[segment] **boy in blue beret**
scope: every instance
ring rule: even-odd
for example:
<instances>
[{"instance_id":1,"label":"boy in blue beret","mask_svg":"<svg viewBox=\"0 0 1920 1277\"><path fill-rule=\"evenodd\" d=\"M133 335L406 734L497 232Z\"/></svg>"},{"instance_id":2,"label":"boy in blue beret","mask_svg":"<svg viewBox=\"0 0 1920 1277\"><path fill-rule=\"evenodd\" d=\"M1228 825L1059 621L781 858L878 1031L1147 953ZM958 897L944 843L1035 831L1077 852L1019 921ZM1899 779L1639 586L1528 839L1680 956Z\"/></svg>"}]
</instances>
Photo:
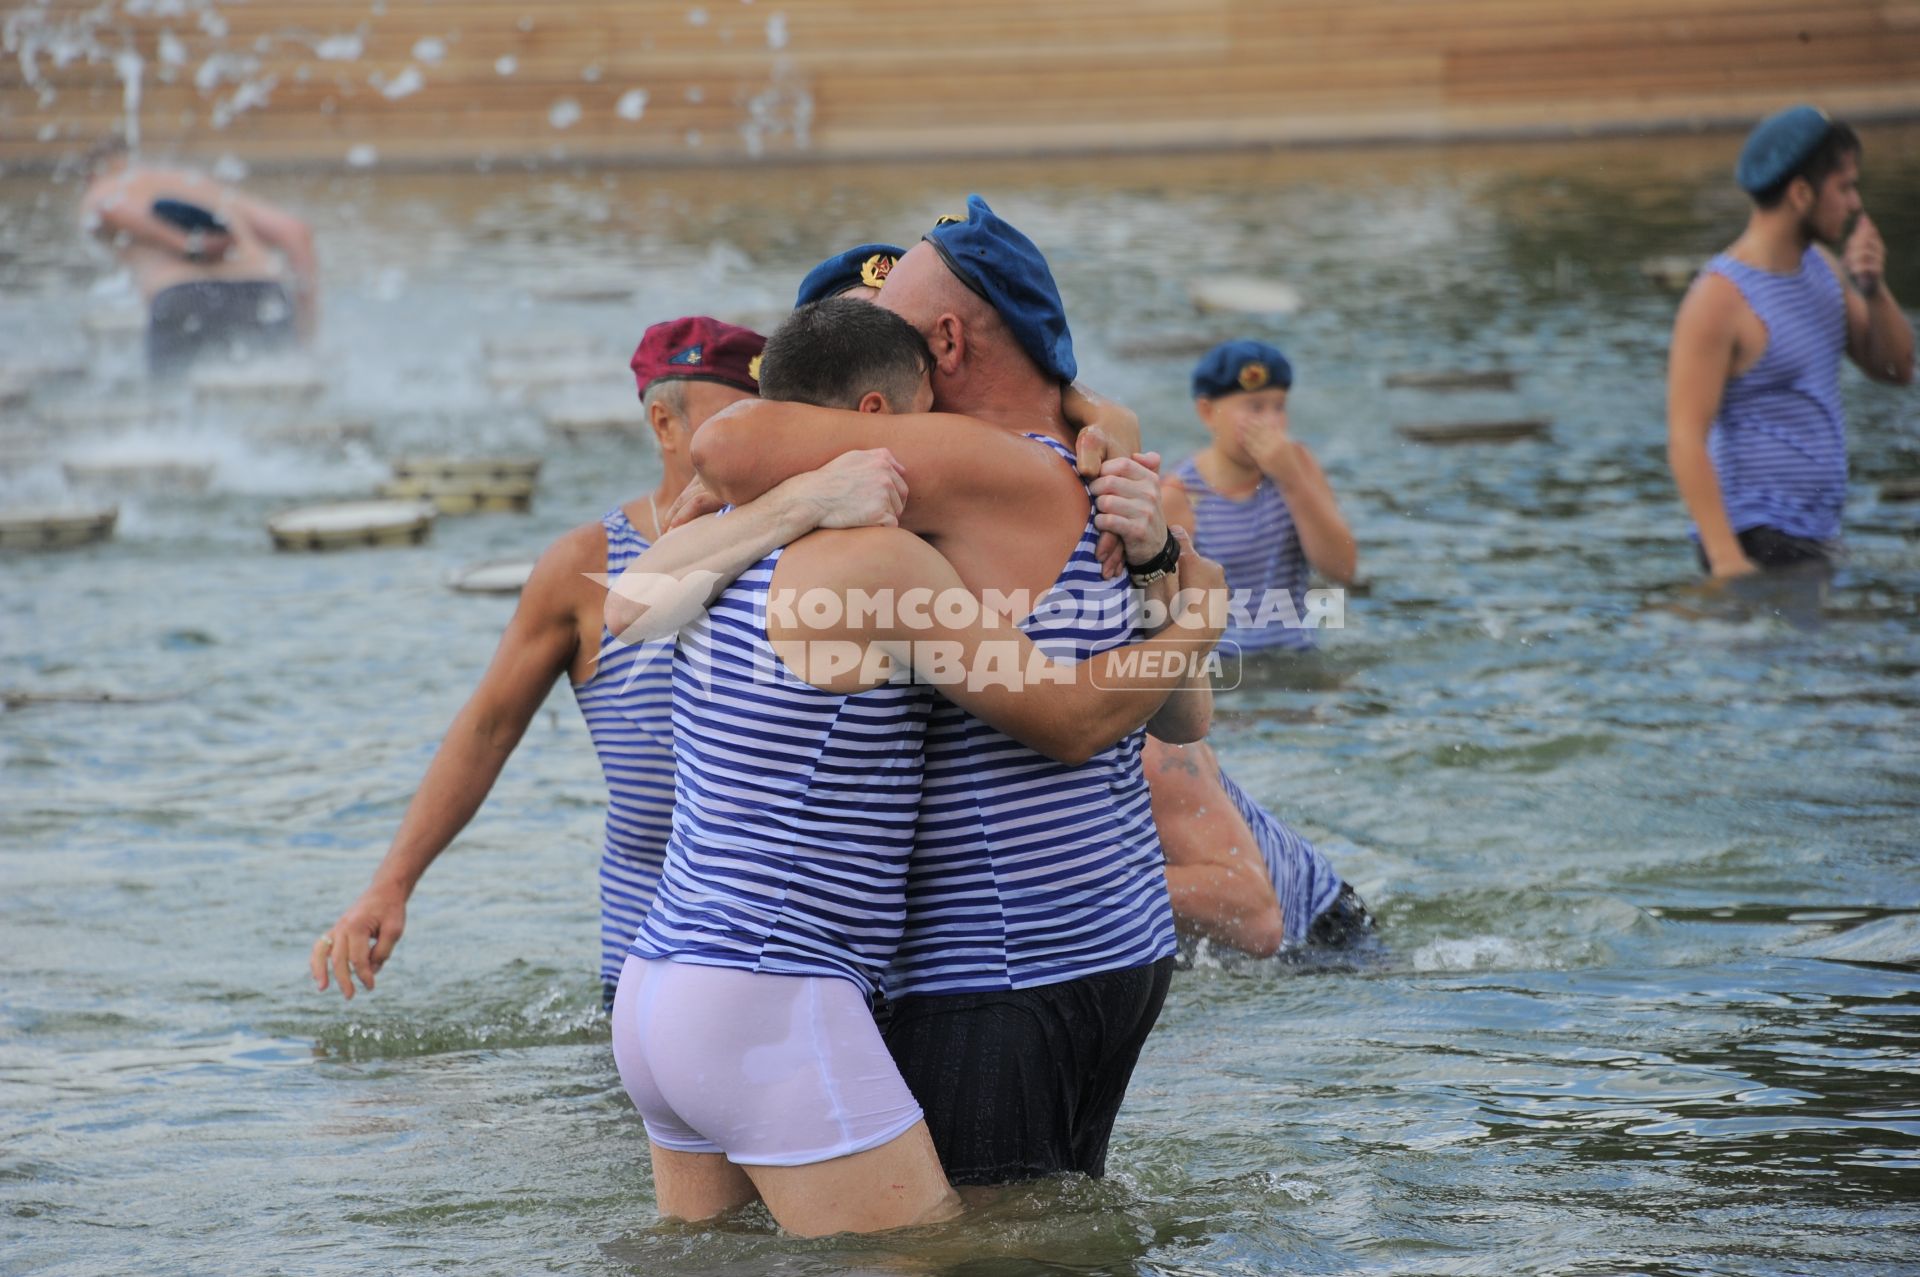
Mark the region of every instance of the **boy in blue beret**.
<instances>
[{"instance_id":1,"label":"boy in blue beret","mask_svg":"<svg viewBox=\"0 0 1920 1277\"><path fill-rule=\"evenodd\" d=\"M1906 385L1913 376L1913 331L1884 280L1885 247L1858 194L1862 147L1853 129L1810 106L1796 106L1760 122L1744 144L1734 176L1754 203L1745 232L1708 264L1687 293L1676 316L1669 356L1668 456L1679 492L1693 520L1699 558L1714 579L1800 565L1831 566L1839 554L1847 474L1846 430L1839 388L1839 365L1843 352L1872 380Z\"/></svg>"},{"instance_id":2,"label":"boy in blue beret","mask_svg":"<svg viewBox=\"0 0 1920 1277\"><path fill-rule=\"evenodd\" d=\"M1165 482L1163 496L1168 522L1185 525L1201 553L1223 564L1235 607L1226 639L1244 652L1279 648L1301 650L1313 647L1312 630L1303 625L1309 566L1337 584L1352 583L1357 571L1357 546L1321 467L1308 448L1290 437L1287 404L1294 373L1285 355L1275 347L1255 340L1237 340L1220 344L1200 360L1190 379L1196 413L1211 435L1212 444L1180 465Z\"/></svg>"}]
</instances>

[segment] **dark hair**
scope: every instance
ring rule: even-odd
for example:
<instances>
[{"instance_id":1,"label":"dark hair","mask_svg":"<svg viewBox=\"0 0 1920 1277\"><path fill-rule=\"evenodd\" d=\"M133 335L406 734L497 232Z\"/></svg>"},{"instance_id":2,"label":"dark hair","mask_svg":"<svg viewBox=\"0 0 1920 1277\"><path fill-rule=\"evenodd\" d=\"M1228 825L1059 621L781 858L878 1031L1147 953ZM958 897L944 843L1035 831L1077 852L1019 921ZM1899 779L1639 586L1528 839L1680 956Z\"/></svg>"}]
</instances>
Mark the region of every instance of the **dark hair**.
<instances>
[{"instance_id":1,"label":"dark hair","mask_svg":"<svg viewBox=\"0 0 1920 1277\"><path fill-rule=\"evenodd\" d=\"M1791 183L1798 178L1805 178L1817 193L1827 177L1840 168L1845 156L1858 158L1863 152L1862 145L1854 129L1843 121L1832 121L1826 135L1794 171L1774 185L1754 194L1754 204L1763 209L1773 209L1781 204Z\"/></svg>"},{"instance_id":2,"label":"dark hair","mask_svg":"<svg viewBox=\"0 0 1920 1277\"><path fill-rule=\"evenodd\" d=\"M807 403L827 407L854 409L868 392L879 391L894 412L910 411L922 379L934 363L926 341L905 319L867 300L834 296L797 308L767 340L759 372L760 393L764 399Z\"/></svg>"}]
</instances>

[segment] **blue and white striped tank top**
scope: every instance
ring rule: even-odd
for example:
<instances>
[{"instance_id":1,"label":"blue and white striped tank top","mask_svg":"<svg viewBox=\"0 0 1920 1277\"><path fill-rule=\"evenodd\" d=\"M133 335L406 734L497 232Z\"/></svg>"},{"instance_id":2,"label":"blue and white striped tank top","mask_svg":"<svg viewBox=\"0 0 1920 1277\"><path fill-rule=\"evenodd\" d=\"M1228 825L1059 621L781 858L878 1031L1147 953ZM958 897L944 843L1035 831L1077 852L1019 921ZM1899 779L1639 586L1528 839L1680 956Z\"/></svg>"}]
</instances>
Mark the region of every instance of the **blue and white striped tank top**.
<instances>
[{"instance_id":1,"label":"blue and white striped tank top","mask_svg":"<svg viewBox=\"0 0 1920 1277\"><path fill-rule=\"evenodd\" d=\"M1324 855L1300 834L1253 799L1221 767L1219 781L1249 827L1263 856L1283 917L1285 946L1303 945L1312 922L1335 901L1343 883Z\"/></svg>"},{"instance_id":2,"label":"blue and white striped tank top","mask_svg":"<svg viewBox=\"0 0 1920 1277\"><path fill-rule=\"evenodd\" d=\"M671 716L672 640L637 646L618 646L604 629L594 676L573 689L602 766L610 798L599 876L601 908L600 967L603 982L617 983L630 942L653 900L673 817L674 761ZM607 535L607 573L618 575L649 546L619 507L601 519Z\"/></svg>"},{"instance_id":3,"label":"blue and white striped tank top","mask_svg":"<svg viewBox=\"0 0 1920 1277\"><path fill-rule=\"evenodd\" d=\"M1732 281L1769 334L1765 351L1750 370L1728 381L1709 439L1709 453L1720 483L1731 526L1737 532L1764 525L1791 535L1825 541L1839 538L1847 478L1846 430L1839 389L1839 368L1848 337L1843 287L1819 250L1810 245L1795 273L1781 276L1740 262L1723 253L1705 268Z\"/></svg>"},{"instance_id":4,"label":"blue and white striped tank top","mask_svg":"<svg viewBox=\"0 0 1920 1277\"><path fill-rule=\"evenodd\" d=\"M871 993L899 942L905 911L906 875L920 800L921 753L931 693L906 681L851 695L828 693L801 681L774 653L766 638L767 595L781 551L775 550L725 589L702 620L682 632L674 658L673 715L679 772L672 826L659 892L629 951L638 956L776 974L842 977Z\"/></svg>"},{"instance_id":5,"label":"blue and white striped tank top","mask_svg":"<svg viewBox=\"0 0 1920 1277\"><path fill-rule=\"evenodd\" d=\"M888 996L992 991L1040 986L1150 963L1174 951L1175 939L1160 850L1140 761L1143 733L1135 733L1078 767L1064 766L1016 742L944 700L937 700L927 729L920 813L909 879L907 929L885 983ZM1137 614L1128 580L1103 580L1094 550L1099 534L1090 520L1055 585L1019 626L1052 660L1076 662L1136 640ZM1056 441L1033 435L1059 453L1070 466L1073 454Z\"/></svg>"},{"instance_id":6,"label":"blue and white striped tank top","mask_svg":"<svg viewBox=\"0 0 1920 1277\"><path fill-rule=\"evenodd\" d=\"M1304 617L1309 567L1289 508L1274 482L1264 475L1250 499L1234 500L1220 494L1207 483L1192 457L1175 471L1190 495L1196 515L1195 546L1202 555L1221 563L1235 607L1222 640L1246 652L1277 648L1302 650L1314 647L1313 630L1285 622Z\"/></svg>"}]
</instances>

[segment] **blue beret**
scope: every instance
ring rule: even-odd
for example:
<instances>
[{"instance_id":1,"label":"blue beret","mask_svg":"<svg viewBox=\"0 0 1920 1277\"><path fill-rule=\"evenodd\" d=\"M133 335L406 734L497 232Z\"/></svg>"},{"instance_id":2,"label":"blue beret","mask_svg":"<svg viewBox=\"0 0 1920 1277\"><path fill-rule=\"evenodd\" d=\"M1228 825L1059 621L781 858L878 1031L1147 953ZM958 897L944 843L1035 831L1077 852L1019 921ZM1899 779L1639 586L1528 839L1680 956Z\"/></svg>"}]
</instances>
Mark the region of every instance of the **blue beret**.
<instances>
[{"instance_id":1,"label":"blue beret","mask_svg":"<svg viewBox=\"0 0 1920 1277\"><path fill-rule=\"evenodd\" d=\"M1077 367L1063 302L1044 256L1028 237L1002 219L977 194L969 196L967 218L943 217L923 238L935 248L955 277L992 306L1024 351L1042 371L1064 382L1076 378Z\"/></svg>"},{"instance_id":2,"label":"blue beret","mask_svg":"<svg viewBox=\"0 0 1920 1277\"><path fill-rule=\"evenodd\" d=\"M1191 378L1192 395L1196 398L1217 398L1237 393L1255 391L1271 387L1290 388L1293 382L1293 370L1285 355L1276 347L1254 340L1236 340L1223 343L1210 351L1196 365Z\"/></svg>"},{"instance_id":3,"label":"blue beret","mask_svg":"<svg viewBox=\"0 0 1920 1277\"><path fill-rule=\"evenodd\" d=\"M795 309L826 298L836 296L856 286L878 288L906 249L883 243L871 243L857 246L825 260L812 269L801 283L795 303Z\"/></svg>"},{"instance_id":4,"label":"blue beret","mask_svg":"<svg viewBox=\"0 0 1920 1277\"><path fill-rule=\"evenodd\" d=\"M1805 161L1826 137L1832 123L1825 113L1812 106L1799 105L1766 118L1753 129L1742 148L1736 170L1736 182L1747 193L1757 195L1789 178Z\"/></svg>"}]
</instances>

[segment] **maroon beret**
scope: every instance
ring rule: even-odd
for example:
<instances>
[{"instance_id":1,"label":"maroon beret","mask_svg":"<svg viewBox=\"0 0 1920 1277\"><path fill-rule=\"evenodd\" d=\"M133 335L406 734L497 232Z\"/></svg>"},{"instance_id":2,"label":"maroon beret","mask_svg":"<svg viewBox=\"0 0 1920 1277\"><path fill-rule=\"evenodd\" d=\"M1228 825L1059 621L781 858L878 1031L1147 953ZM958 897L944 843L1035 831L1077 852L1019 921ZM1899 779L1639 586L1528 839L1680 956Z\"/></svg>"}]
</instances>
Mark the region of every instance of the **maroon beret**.
<instances>
[{"instance_id":1,"label":"maroon beret","mask_svg":"<svg viewBox=\"0 0 1920 1277\"><path fill-rule=\"evenodd\" d=\"M765 338L750 330L703 316L691 316L658 323L647 329L630 362L638 391L642 396L653 382L664 379L704 380L724 384L758 395L759 389L757 375Z\"/></svg>"}]
</instances>

